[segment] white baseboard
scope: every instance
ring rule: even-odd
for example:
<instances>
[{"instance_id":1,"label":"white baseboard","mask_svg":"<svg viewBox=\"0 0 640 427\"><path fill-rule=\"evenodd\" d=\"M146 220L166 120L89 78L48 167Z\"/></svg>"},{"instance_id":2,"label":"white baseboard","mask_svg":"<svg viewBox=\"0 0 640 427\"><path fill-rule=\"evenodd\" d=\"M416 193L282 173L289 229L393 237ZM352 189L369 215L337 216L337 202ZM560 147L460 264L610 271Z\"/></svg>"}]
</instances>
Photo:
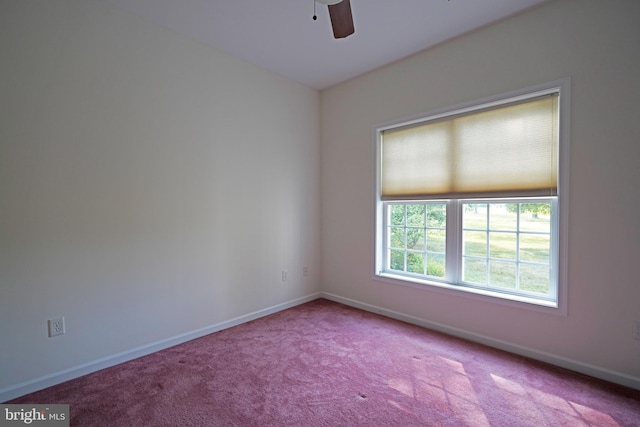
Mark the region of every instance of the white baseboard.
<instances>
[{"instance_id":1,"label":"white baseboard","mask_svg":"<svg viewBox=\"0 0 640 427\"><path fill-rule=\"evenodd\" d=\"M438 323L429 321L391 310L321 291L320 297L333 301L398 320L478 343L560 367L613 383L640 390L640 377L633 376L556 355L485 336L473 333Z\"/></svg>"},{"instance_id":2,"label":"white baseboard","mask_svg":"<svg viewBox=\"0 0 640 427\"><path fill-rule=\"evenodd\" d=\"M119 364L195 339L272 314L320 298L321 293L316 293L263 309L219 323L153 343L109 356L67 369L4 388L0 389L0 402L5 402L30 393Z\"/></svg>"},{"instance_id":3,"label":"white baseboard","mask_svg":"<svg viewBox=\"0 0 640 427\"><path fill-rule=\"evenodd\" d=\"M322 298L412 324L454 336L567 369L617 384L640 390L640 378L529 348L422 319L402 313L325 292L318 292L307 296L260 310L216 324L140 347L96 360L71 368L11 386L0 389L0 402L4 402L57 384L113 366L222 330L235 326L317 299Z\"/></svg>"}]
</instances>

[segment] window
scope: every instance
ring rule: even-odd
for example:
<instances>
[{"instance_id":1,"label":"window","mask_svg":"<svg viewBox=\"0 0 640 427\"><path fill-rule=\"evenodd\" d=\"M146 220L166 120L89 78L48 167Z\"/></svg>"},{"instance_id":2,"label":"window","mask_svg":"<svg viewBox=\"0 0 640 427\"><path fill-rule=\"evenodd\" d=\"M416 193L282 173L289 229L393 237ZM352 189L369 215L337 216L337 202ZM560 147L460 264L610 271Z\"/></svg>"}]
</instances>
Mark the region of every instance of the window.
<instances>
[{"instance_id":1,"label":"window","mask_svg":"<svg viewBox=\"0 0 640 427\"><path fill-rule=\"evenodd\" d=\"M567 137L568 79L534 88L377 128L376 243L376 276L392 280L462 291L482 296L526 303L554 309L561 308L565 293L563 261L566 248Z\"/></svg>"}]
</instances>

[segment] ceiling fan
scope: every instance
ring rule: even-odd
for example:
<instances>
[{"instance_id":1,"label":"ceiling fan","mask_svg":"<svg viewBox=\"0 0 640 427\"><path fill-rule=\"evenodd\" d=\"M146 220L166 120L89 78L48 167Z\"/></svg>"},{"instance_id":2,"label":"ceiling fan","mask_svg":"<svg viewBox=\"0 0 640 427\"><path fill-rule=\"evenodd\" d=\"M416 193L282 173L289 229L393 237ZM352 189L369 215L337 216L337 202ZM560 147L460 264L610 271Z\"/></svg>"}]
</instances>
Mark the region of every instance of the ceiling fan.
<instances>
[{"instance_id":1,"label":"ceiling fan","mask_svg":"<svg viewBox=\"0 0 640 427\"><path fill-rule=\"evenodd\" d=\"M334 38L338 39L347 37L355 32L351 9L350 0L314 0L314 12L315 12L315 1L328 6L329 13L333 31ZM314 13L313 20L318 19Z\"/></svg>"}]
</instances>

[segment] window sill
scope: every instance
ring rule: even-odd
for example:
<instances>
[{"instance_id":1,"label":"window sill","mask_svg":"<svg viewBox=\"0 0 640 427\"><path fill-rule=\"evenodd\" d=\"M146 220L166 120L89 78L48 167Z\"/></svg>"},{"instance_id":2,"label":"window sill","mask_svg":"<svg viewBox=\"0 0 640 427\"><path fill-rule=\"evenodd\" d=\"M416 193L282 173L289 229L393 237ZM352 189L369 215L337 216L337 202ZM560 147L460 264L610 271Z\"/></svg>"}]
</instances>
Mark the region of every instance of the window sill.
<instances>
[{"instance_id":1,"label":"window sill","mask_svg":"<svg viewBox=\"0 0 640 427\"><path fill-rule=\"evenodd\" d=\"M374 280L396 285L407 286L423 290L432 290L450 295L452 295L468 298L524 309L562 316L566 316L566 311L557 302L537 299L524 296L508 294L489 290L467 287L460 285L453 285L448 283L421 279L385 272L381 272L373 276Z\"/></svg>"}]
</instances>

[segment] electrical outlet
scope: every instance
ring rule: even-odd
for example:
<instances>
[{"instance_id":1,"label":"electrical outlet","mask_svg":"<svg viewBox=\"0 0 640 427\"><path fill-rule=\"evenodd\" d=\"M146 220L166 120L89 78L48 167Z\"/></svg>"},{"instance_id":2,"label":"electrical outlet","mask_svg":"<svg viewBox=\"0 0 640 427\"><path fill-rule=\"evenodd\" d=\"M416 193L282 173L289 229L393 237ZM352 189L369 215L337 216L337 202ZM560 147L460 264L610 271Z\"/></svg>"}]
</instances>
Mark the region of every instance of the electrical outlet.
<instances>
[{"instance_id":1,"label":"electrical outlet","mask_svg":"<svg viewBox=\"0 0 640 427\"><path fill-rule=\"evenodd\" d=\"M309 268L306 266L304 266L303 269L303 275L304 277L308 277L309 273Z\"/></svg>"},{"instance_id":2,"label":"electrical outlet","mask_svg":"<svg viewBox=\"0 0 640 427\"><path fill-rule=\"evenodd\" d=\"M287 281L288 274L287 270L282 270L282 281Z\"/></svg>"},{"instance_id":3,"label":"electrical outlet","mask_svg":"<svg viewBox=\"0 0 640 427\"><path fill-rule=\"evenodd\" d=\"M53 318L48 320L48 337L52 337L60 335L65 334L65 324L64 317L59 317L57 318Z\"/></svg>"},{"instance_id":4,"label":"electrical outlet","mask_svg":"<svg viewBox=\"0 0 640 427\"><path fill-rule=\"evenodd\" d=\"M640 321L636 321L635 325L634 334L634 338L640 340Z\"/></svg>"}]
</instances>

